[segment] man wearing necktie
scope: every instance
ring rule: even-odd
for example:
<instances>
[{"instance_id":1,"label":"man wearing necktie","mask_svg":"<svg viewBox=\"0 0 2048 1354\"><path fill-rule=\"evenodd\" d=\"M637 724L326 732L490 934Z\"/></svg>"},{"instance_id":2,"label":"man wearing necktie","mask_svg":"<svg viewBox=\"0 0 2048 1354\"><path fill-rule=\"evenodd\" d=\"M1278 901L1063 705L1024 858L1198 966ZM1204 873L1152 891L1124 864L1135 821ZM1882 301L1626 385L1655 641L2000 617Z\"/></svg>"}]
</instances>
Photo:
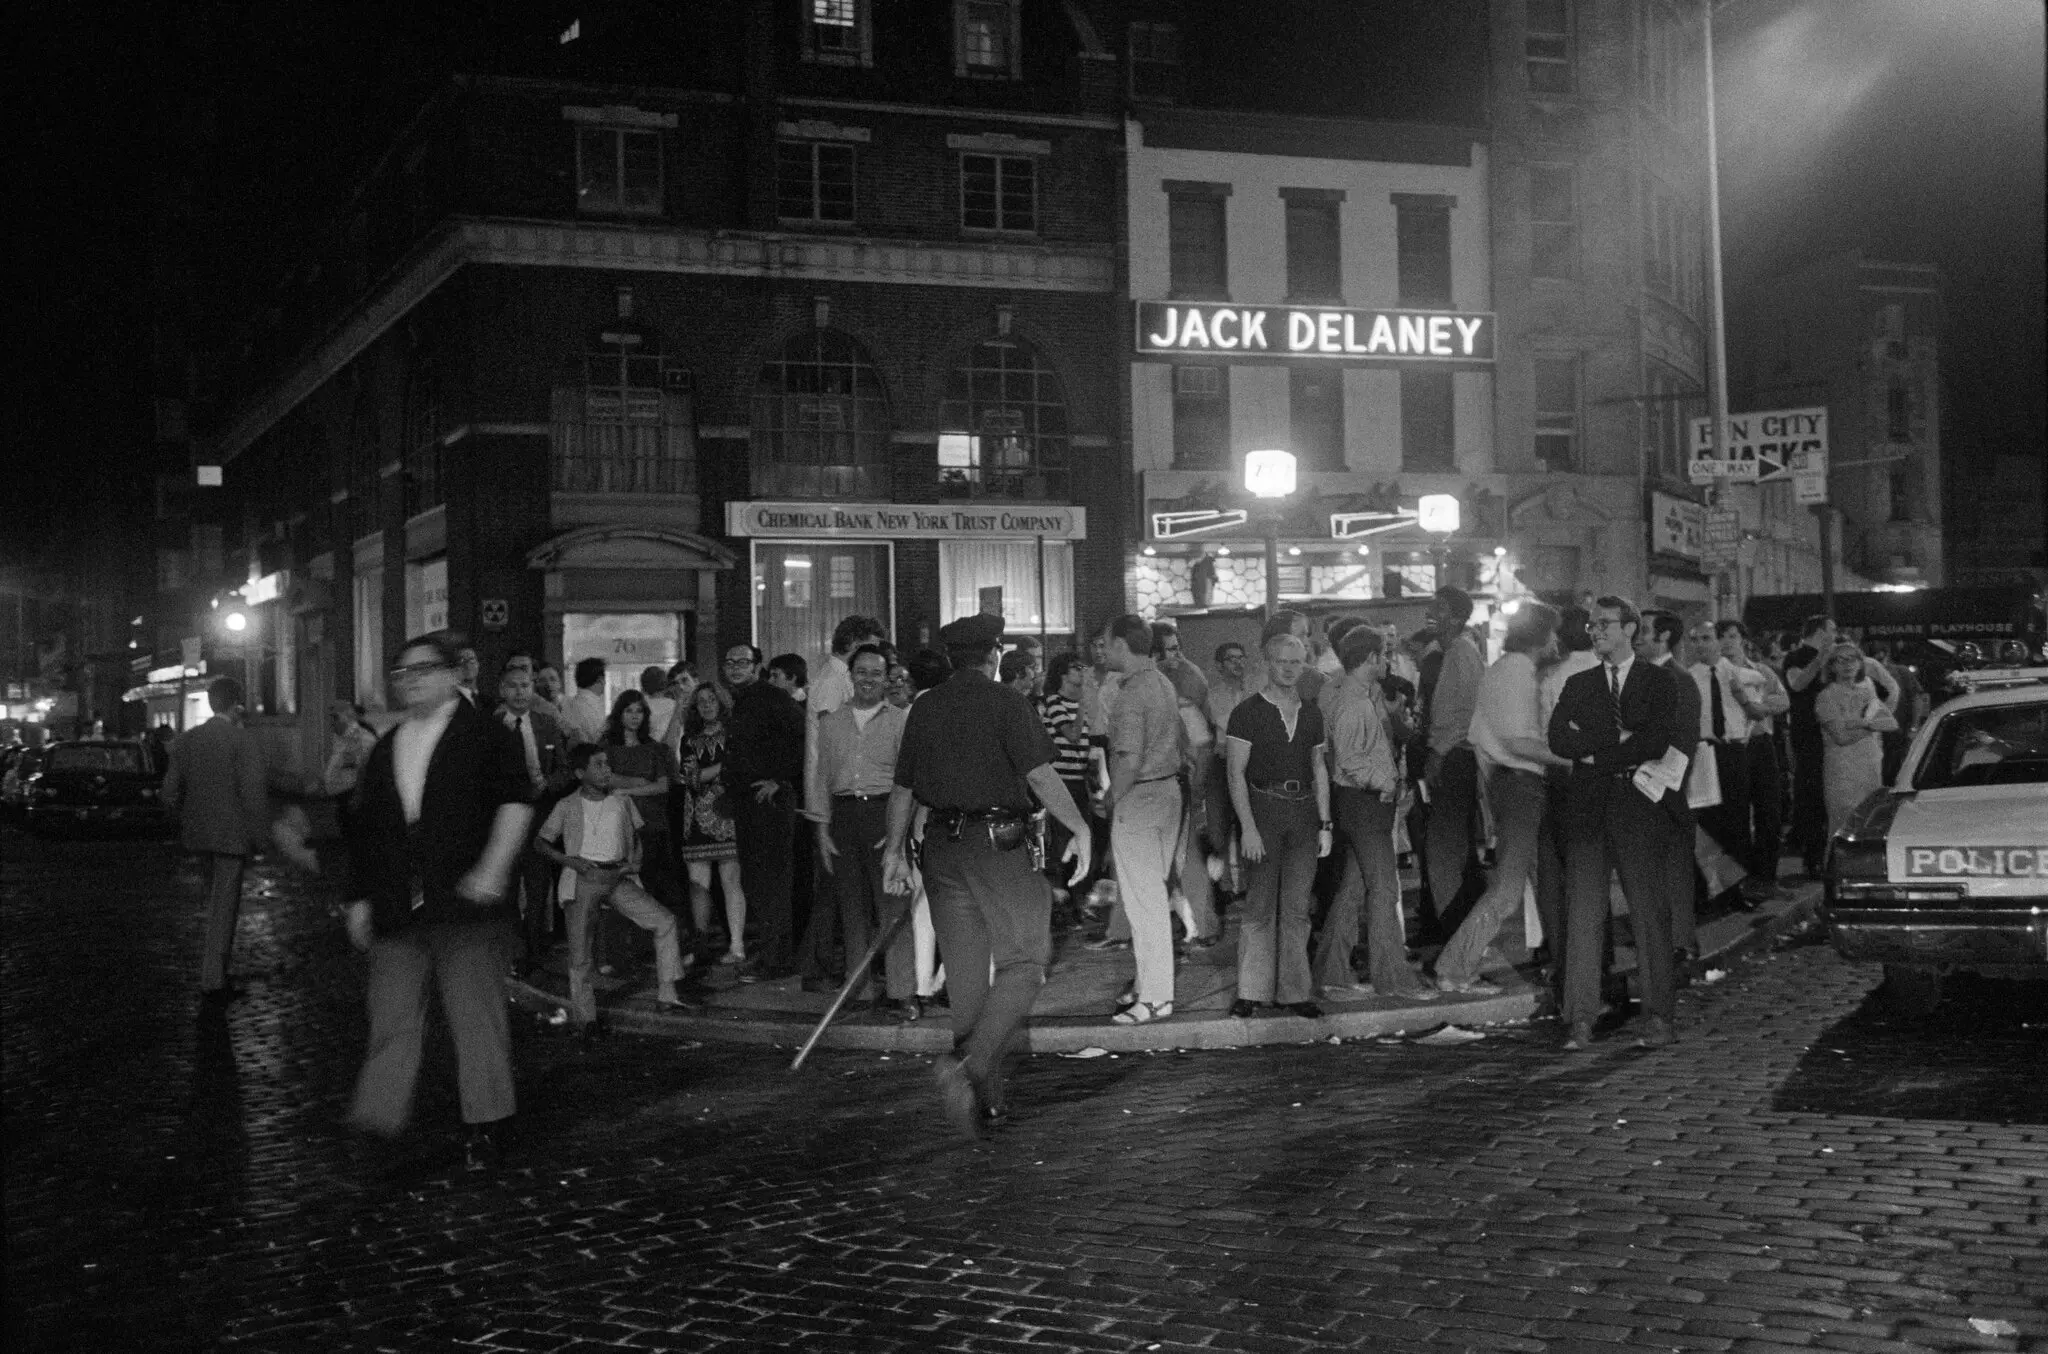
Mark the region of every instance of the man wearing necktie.
<instances>
[{"instance_id":1,"label":"man wearing necktie","mask_svg":"<svg viewBox=\"0 0 2048 1354\"><path fill-rule=\"evenodd\" d=\"M1690 758L1677 807L1683 818L1682 830L1669 845L1671 875L1689 881L1673 895L1672 944L1681 963L1698 956L1696 922L1702 887L1695 846L1697 824L1687 796L1701 773L1696 764L1702 712L1698 692L1678 654L1685 644L1685 624L1678 615L1666 609L1644 609L1634 648L1637 657L1667 670L1676 679L1672 684L1678 707L1675 721L1683 736L1674 735L1673 745Z\"/></svg>"},{"instance_id":2,"label":"man wearing necktie","mask_svg":"<svg viewBox=\"0 0 2048 1354\"><path fill-rule=\"evenodd\" d=\"M1732 663L1721 655L1714 622L1700 622L1688 632L1689 671L1699 692L1701 708L1699 738L1712 745L1721 793L1721 804L1698 811L1699 827L1735 862L1747 869L1752 856L1748 762L1749 718L1738 696L1738 674ZM1713 901L1738 910L1753 910L1755 905L1738 887L1729 888Z\"/></svg>"},{"instance_id":3,"label":"man wearing necktie","mask_svg":"<svg viewBox=\"0 0 2048 1354\"><path fill-rule=\"evenodd\" d=\"M566 762L567 740L558 719L536 706L531 668L521 663L508 662L499 682L500 704L494 714L519 740L536 809L535 824L544 821L548 811L572 783ZM545 958L552 946L556 911L553 867L534 848L530 837L515 867L516 886L521 895L521 925L525 955L522 971L529 972Z\"/></svg>"},{"instance_id":4,"label":"man wearing necktie","mask_svg":"<svg viewBox=\"0 0 2048 1354\"><path fill-rule=\"evenodd\" d=\"M1588 1048L1599 1013L1610 870L1619 872L1635 932L1645 1029L1639 1043L1655 1048L1675 1042L1672 922L1675 899L1692 885L1689 854L1691 819L1681 786L1651 800L1633 779L1640 768L1661 761L1669 748L1689 752L1693 734L1681 719L1676 675L1636 656L1633 644L1642 618L1629 600L1611 595L1597 598L1589 627L1599 664L1567 679L1551 715L1547 733L1551 751L1572 763L1565 818L1567 909L1564 943L1565 977L1563 1015L1569 1028L1568 1051ZM1689 862L1682 874L1671 865L1682 850Z\"/></svg>"}]
</instances>

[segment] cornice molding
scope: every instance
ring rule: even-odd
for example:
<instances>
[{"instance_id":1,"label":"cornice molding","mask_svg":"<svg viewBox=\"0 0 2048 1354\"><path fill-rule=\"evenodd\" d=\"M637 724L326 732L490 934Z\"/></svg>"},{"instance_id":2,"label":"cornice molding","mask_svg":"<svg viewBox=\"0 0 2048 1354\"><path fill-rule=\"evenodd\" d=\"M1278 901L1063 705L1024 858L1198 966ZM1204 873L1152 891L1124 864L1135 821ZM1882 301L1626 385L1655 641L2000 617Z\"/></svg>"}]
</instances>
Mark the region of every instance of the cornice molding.
<instances>
[{"instance_id":1,"label":"cornice molding","mask_svg":"<svg viewBox=\"0 0 2048 1354\"><path fill-rule=\"evenodd\" d=\"M1110 294L1114 289L1114 245L1045 245L1020 242L934 242L864 237L846 238L656 228L596 222L457 217L425 243L280 381L246 406L206 453L218 464L230 462L467 264L639 271L702 275Z\"/></svg>"}]
</instances>

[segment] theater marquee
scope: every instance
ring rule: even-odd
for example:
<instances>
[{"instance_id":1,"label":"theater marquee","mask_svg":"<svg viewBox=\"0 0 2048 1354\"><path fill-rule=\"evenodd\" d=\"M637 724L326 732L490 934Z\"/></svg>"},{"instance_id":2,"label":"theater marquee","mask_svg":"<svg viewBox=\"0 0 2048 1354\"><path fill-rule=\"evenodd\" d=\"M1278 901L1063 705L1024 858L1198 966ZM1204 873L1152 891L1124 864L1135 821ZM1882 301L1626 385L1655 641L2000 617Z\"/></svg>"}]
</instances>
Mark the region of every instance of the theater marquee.
<instances>
[{"instance_id":1,"label":"theater marquee","mask_svg":"<svg viewBox=\"0 0 2048 1354\"><path fill-rule=\"evenodd\" d=\"M1327 358L1396 363L1487 364L1494 360L1494 315L1487 313L1282 306L1235 306L1225 303L1190 304L1136 301L1136 351L1148 355L1199 356L1213 360L1256 358Z\"/></svg>"}]
</instances>

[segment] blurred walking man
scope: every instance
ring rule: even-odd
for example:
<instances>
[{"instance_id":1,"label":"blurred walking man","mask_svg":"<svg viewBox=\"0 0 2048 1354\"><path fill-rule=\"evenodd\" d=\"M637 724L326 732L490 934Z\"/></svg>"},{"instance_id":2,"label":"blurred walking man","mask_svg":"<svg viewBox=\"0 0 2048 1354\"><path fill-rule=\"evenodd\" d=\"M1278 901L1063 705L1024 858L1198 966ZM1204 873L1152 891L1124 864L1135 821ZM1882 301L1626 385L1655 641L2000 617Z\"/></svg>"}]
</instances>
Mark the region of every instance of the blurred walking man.
<instances>
[{"instance_id":1,"label":"blurred walking man","mask_svg":"<svg viewBox=\"0 0 2048 1354\"><path fill-rule=\"evenodd\" d=\"M214 717L181 735L171 746L169 768L162 789L163 803L180 814L182 848L200 855L208 864L208 911L201 970L202 997L211 1003L230 1000L239 993L228 982L228 967L239 916L243 873L247 858L257 852L268 835L268 806L264 762L256 737L243 727L244 690L237 680L223 676L208 685L208 701Z\"/></svg>"}]
</instances>

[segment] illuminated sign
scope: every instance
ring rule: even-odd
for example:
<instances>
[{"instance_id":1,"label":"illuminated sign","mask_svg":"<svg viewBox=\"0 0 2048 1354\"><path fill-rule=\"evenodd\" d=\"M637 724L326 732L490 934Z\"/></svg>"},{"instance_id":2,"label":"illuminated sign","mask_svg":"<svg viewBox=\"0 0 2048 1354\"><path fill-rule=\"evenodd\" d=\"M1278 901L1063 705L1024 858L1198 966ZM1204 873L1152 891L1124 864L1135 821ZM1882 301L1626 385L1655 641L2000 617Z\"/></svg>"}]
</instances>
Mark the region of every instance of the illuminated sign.
<instances>
[{"instance_id":1,"label":"illuminated sign","mask_svg":"<svg viewBox=\"0 0 2048 1354\"><path fill-rule=\"evenodd\" d=\"M1136 346L1140 354L1199 355L1210 359L1304 357L1396 362L1491 363L1494 359L1494 316L1482 313L1283 306L1243 307L1222 303L1188 304L1136 301Z\"/></svg>"},{"instance_id":2,"label":"illuminated sign","mask_svg":"<svg viewBox=\"0 0 2048 1354\"><path fill-rule=\"evenodd\" d=\"M782 537L889 540L914 539L969 540L1044 538L1062 540L1086 540L1086 509L1074 506L1031 504L900 504L754 501L726 504L726 534L738 537Z\"/></svg>"}]
</instances>

